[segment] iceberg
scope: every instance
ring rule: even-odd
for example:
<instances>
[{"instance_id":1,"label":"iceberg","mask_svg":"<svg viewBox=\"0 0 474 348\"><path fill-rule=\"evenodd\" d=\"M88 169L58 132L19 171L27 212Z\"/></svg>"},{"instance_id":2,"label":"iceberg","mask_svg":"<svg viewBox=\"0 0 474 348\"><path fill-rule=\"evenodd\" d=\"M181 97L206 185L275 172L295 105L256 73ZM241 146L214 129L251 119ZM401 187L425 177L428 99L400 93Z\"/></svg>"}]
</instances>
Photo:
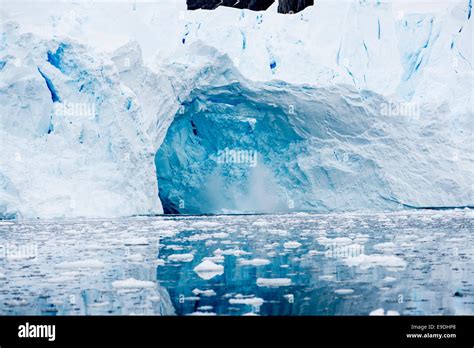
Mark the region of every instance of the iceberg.
<instances>
[{"instance_id":1,"label":"iceberg","mask_svg":"<svg viewBox=\"0 0 474 348\"><path fill-rule=\"evenodd\" d=\"M110 217L170 213L204 213L384 210L407 208L474 206L472 183L474 161L472 149L473 92L472 23L470 1L448 2L420 9L400 2L317 2L295 15L279 14L277 1L264 11L220 7L212 11L186 11L186 1L163 0L140 3L57 2L51 7L41 3L3 2L1 11L0 70L0 218L29 217Z\"/></svg>"}]
</instances>

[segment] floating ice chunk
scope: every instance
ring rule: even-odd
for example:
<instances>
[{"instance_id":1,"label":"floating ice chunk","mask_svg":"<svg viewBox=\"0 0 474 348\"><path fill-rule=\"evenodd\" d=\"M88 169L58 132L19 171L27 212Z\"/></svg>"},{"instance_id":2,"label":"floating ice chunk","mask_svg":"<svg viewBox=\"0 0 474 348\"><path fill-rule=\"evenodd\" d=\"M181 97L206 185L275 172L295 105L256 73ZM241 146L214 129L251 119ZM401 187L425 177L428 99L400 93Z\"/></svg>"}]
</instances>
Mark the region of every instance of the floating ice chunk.
<instances>
[{"instance_id":1,"label":"floating ice chunk","mask_svg":"<svg viewBox=\"0 0 474 348\"><path fill-rule=\"evenodd\" d=\"M273 234L281 236L285 236L289 235L289 232L285 230L275 229L267 229L266 232L270 234Z\"/></svg>"},{"instance_id":2,"label":"floating ice chunk","mask_svg":"<svg viewBox=\"0 0 474 348\"><path fill-rule=\"evenodd\" d=\"M6 279L6 275L4 273L0 273L0 280Z\"/></svg>"},{"instance_id":3,"label":"floating ice chunk","mask_svg":"<svg viewBox=\"0 0 474 348\"><path fill-rule=\"evenodd\" d=\"M216 292L215 291L211 289L207 290L201 290L196 288L191 292L195 295L202 295L206 297L216 296Z\"/></svg>"},{"instance_id":4,"label":"floating ice chunk","mask_svg":"<svg viewBox=\"0 0 474 348\"><path fill-rule=\"evenodd\" d=\"M381 266L391 268L406 268L406 262L399 257L392 255L381 255L377 254L367 255L364 254L354 257L345 258L344 261L348 266L358 266L365 269L377 266Z\"/></svg>"},{"instance_id":5,"label":"floating ice chunk","mask_svg":"<svg viewBox=\"0 0 474 348\"><path fill-rule=\"evenodd\" d=\"M373 316L385 316L383 315L392 316L398 316L400 315L399 312L392 310L388 310L385 315L385 311L383 308L379 308L375 310L369 313L371 314L368 315Z\"/></svg>"},{"instance_id":6,"label":"floating ice chunk","mask_svg":"<svg viewBox=\"0 0 474 348\"><path fill-rule=\"evenodd\" d=\"M183 301L198 301L202 299L198 296L189 296L187 297L182 298L185 300Z\"/></svg>"},{"instance_id":7,"label":"floating ice chunk","mask_svg":"<svg viewBox=\"0 0 474 348\"><path fill-rule=\"evenodd\" d=\"M172 220L156 220L158 221L154 221L151 225L154 227L160 227L164 228L169 227L175 227L182 224L180 222Z\"/></svg>"},{"instance_id":8,"label":"floating ice chunk","mask_svg":"<svg viewBox=\"0 0 474 348\"><path fill-rule=\"evenodd\" d=\"M165 264L165 260L161 259L156 259L154 262L156 266L164 266Z\"/></svg>"},{"instance_id":9,"label":"floating ice chunk","mask_svg":"<svg viewBox=\"0 0 474 348\"><path fill-rule=\"evenodd\" d=\"M143 237L138 237L134 238L131 238L126 240L124 243L125 246L142 246L149 245L149 243L147 239Z\"/></svg>"},{"instance_id":10,"label":"floating ice chunk","mask_svg":"<svg viewBox=\"0 0 474 348\"><path fill-rule=\"evenodd\" d=\"M328 245L334 245L341 246L345 245L352 244L353 240L347 237L341 237L333 238L321 237L316 239L319 244L327 246Z\"/></svg>"},{"instance_id":11,"label":"floating ice chunk","mask_svg":"<svg viewBox=\"0 0 474 348\"><path fill-rule=\"evenodd\" d=\"M224 273L224 267L213 262L209 260L203 260L199 265L194 268L194 270L198 275L200 277L203 279L208 280L216 276L220 275Z\"/></svg>"},{"instance_id":12,"label":"floating ice chunk","mask_svg":"<svg viewBox=\"0 0 474 348\"><path fill-rule=\"evenodd\" d=\"M285 247L283 248L290 249L294 249L299 248L302 244L298 242L294 241L288 241L290 242L285 242L283 246Z\"/></svg>"},{"instance_id":13,"label":"floating ice chunk","mask_svg":"<svg viewBox=\"0 0 474 348\"><path fill-rule=\"evenodd\" d=\"M385 312L383 308L379 308L375 310L374 310L369 313L369 316L383 316Z\"/></svg>"},{"instance_id":14,"label":"floating ice chunk","mask_svg":"<svg viewBox=\"0 0 474 348\"><path fill-rule=\"evenodd\" d=\"M217 313L209 312L198 311L194 312L187 315L194 316L215 316L216 314Z\"/></svg>"},{"instance_id":15,"label":"floating ice chunk","mask_svg":"<svg viewBox=\"0 0 474 348\"><path fill-rule=\"evenodd\" d=\"M270 222L265 220L264 220L261 219L256 221L252 224L255 226L266 226L270 224Z\"/></svg>"},{"instance_id":16,"label":"floating ice chunk","mask_svg":"<svg viewBox=\"0 0 474 348\"><path fill-rule=\"evenodd\" d=\"M375 244L374 246L374 249L383 251L384 252L393 252L394 249L395 251L396 246L397 245L392 242L386 242L384 243Z\"/></svg>"},{"instance_id":17,"label":"floating ice chunk","mask_svg":"<svg viewBox=\"0 0 474 348\"><path fill-rule=\"evenodd\" d=\"M97 269L105 267L105 264L101 261L92 259L90 260L72 261L59 263L59 264L55 266L62 269Z\"/></svg>"},{"instance_id":18,"label":"floating ice chunk","mask_svg":"<svg viewBox=\"0 0 474 348\"><path fill-rule=\"evenodd\" d=\"M196 309L199 311L209 311L213 309L215 307L208 305L204 306L201 306Z\"/></svg>"},{"instance_id":19,"label":"floating ice chunk","mask_svg":"<svg viewBox=\"0 0 474 348\"><path fill-rule=\"evenodd\" d=\"M150 281L146 281L138 280L134 278L127 278L129 279L113 281L112 283L112 287L118 289L132 289L151 288L156 286L155 282Z\"/></svg>"},{"instance_id":20,"label":"floating ice chunk","mask_svg":"<svg viewBox=\"0 0 474 348\"><path fill-rule=\"evenodd\" d=\"M197 229L208 228L214 228L222 225L221 224L221 223L210 221L199 221L192 223L190 227Z\"/></svg>"},{"instance_id":21,"label":"floating ice chunk","mask_svg":"<svg viewBox=\"0 0 474 348\"><path fill-rule=\"evenodd\" d=\"M214 262L224 262L225 258L225 257L221 255L217 255L217 256L204 257L203 260L208 260Z\"/></svg>"},{"instance_id":22,"label":"floating ice chunk","mask_svg":"<svg viewBox=\"0 0 474 348\"><path fill-rule=\"evenodd\" d=\"M352 289L338 289L334 291L336 294L341 295L346 295L354 293L354 290Z\"/></svg>"},{"instance_id":23,"label":"floating ice chunk","mask_svg":"<svg viewBox=\"0 0 474 348\"><path fill-rule=\"evenodd\" d=\"M238 249L226 249L228 250L221 251L221 253L219 254L226 255L240 256L249 254L248 252Z\"/></svg>"},{"instance_id":24,"label":"floating ice chunk","mask_svg":"<svg viewBox=\"0 0 474 348\"><path fill-rule=\"evenodd\" d=\"M396 281L396 278L388 276L384 278L383 281L386 282L391 282Z\"/></svg>"},{"instance_id":25,"label":"floating ice chunk","mask_svg":"<svg viewBox=\"0 0 474 348\"><path fill-rule=\"evenodd\" d=\"M251 297L253 298L235 298L229 299L229 303L232 304L240 304L256 306L261 306L265 301L261 298L255 297Z\"/></svg>"},{"instance_id":26,"label":"floating ice chunk","mask_svg":"<svg viewBox=\"0 0 474 348\"><path fill-rule=\"evenodd\" d=\"M165 246L166 251L167 250L170 250L179 251L184 249L184 247L180 245L169 245Z\"/></svg>"},{"instance_id":27,"label":"floating ice chunk","mask_svg":"<svg viewBox=\"0 0 474 348\"><path fill-rule=\"evenodd\" d=\"M212 234L208 234L202 233L200 234L196 234L191 236L185 239L191 242L206 240L211 238L212 236Z\"/></svg>"},{"instance_id":28,"label":"floating ice chunk","mask_svg":"<svg viewBox=\"0 0 474 348\"><path fill-rule=\"evenodd\" d=\"M291 284L291 279L289 278L258 278L257 281L257 286L264 287L271 287L290 286Z\"/></svg>"},{"instance_id":29,"label":"floating ice chunk","mask_svg":"<svg viewBox=\"0 0 474 348\"><path fill-rule=\"evenodd\" d=\"M210 271L223 271L224 267L213 262L208 260L204 260L197 266L193 269L197 272Z\"/></svg>"},{"instance_id":30,"label":"floating ice chunk","mask_svg":"<svg viewBox=\"0 0 474 348\"><path fill-rule=\"evenodd\" d=\"M207 240L205 243L206 246L209 246L217 244L218 242L214 240Z\"/></svg>"},{"instance_id":31,"label":"floating ice chunk","mask_svg":"<svg viewBox=\"0 0 474 348\"><path fill-rule=\"evenodd\" d=\"M190 253L186 253L184 254L173 254L168 256L168 260L176 262L190 262L194 259L194 255Z\"/></svg>"},{"instance_id":32,"label":"floating ice chunk","mask_svg":"<svg viewBox=\"0 0 474 348\"><path fill-rule=\"evenodd\" d=\"M221 239L229 237L229 234L224 232L216 232L218 233L213 233L212 236L214 238Z\"/></svg>"},{"instance_id":33,"label":"floating ice chunk","mask_svg":"<svg viewBox=\"0 0 474 348\"><path fill-rule=\"evenodd\" d=\"M267 265L271 263L269 260L265 259L262 259L257 258L253 259L249 259L251 260L243 259L239 259L238 262L239 264L243 265L258 266Z\"/></svg>"},{"instance_id":34,"label":"floating ice chunk","mask_svg":"<svg viewBox=\"0 0 474 348\"><path fill-rule=\"evenodd\" d=\"M370 238L370 236L366 234L357 234L353 241L354 243L361 244L365 244Z\"/></svg>"}]
</instances>

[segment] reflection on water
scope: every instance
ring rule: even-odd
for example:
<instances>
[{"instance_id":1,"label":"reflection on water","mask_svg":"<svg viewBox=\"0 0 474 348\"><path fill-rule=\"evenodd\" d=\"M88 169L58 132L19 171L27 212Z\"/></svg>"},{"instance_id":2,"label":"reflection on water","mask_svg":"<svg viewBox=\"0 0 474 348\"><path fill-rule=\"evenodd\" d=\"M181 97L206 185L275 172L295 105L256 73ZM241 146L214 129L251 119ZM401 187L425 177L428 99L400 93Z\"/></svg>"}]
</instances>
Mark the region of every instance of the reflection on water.
<instances>
[{"instance_id":1,"label":"reflection on water","mask_svg":"<svg viewBox=\"0 0 474 348\"><path fill-rule=\"evenodd\" d=\"M440 314L449 315L474 314L474 254L473 213L468 210L458 211L423 211L380 214L333 214L327 215L305 214L192 217L163 217L98 220L0 222L0 315L28 314L55 315L95 314L228 315L366 315L379 313L409 315Z\"/></svg>"}]
</instances>

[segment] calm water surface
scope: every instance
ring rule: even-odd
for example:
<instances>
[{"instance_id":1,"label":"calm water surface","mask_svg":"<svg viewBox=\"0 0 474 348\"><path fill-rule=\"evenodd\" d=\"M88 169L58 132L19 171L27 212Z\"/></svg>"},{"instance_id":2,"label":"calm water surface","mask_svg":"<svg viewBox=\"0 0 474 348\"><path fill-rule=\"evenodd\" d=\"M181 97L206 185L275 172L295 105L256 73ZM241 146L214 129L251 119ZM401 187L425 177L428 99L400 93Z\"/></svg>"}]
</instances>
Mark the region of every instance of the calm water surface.
<instances>
[{"instance_id":1,"label":"calm water surface","mask_svg":"<svg viewBox=\"0 0 474 348\"><path fill-rule=\"evenodd\" d=\"M377 313L409 315L455 315L474 314L474 243L473 212L468 210L452 211L416 211L379 214L299 214L277 215L154 217L107 220L26 220L19 222L0 221L0 315L94 315L99 314L228 315L366 315Z\"/></svg>"}]
</instances>

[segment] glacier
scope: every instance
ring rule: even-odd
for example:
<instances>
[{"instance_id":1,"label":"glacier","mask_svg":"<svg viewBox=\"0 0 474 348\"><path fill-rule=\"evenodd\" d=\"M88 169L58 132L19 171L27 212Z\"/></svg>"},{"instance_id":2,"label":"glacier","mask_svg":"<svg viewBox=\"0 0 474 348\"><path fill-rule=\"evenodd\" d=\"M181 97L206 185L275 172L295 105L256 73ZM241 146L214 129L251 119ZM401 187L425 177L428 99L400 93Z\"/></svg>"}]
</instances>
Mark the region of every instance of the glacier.
<instances>
[{"instance_id":1,"label":"glacier","mask_svg":"<svg viewBox=\"0 0 474 348\"><path fill-rule=\"evenodd\" d=\"M186 1L159 0L138 2L24 2L2 1L0 59L0 217L110 217L167 213L221 213L311 211L318 212L473 206L473 75L471 2L467 0L432 4L396 2L320 1L296 14L278 14L277 3L260 12L221 7L211 11L186 11ZM257 152L257 166L219 162L218 157L225 149Z\"/></svg>"}]
</instances>

